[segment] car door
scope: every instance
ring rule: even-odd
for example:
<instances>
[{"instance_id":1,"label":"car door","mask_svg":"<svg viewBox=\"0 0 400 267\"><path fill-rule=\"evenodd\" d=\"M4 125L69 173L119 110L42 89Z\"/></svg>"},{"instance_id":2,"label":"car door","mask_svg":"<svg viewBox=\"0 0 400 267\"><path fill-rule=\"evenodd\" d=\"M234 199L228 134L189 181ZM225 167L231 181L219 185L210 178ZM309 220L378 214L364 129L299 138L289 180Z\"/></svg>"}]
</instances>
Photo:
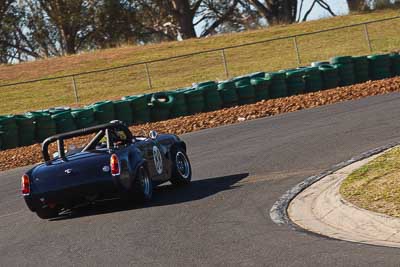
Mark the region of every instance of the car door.
<instances>
[{"instance_id":1,"label":"car door","mask_svg":"<svg viewBox=\"0 0 400 267\"><path fill-rule=\"evenodd\" d=\"M157 141L150 138L145 139L145 140L138 143L137 147L141 150L143 158L146 160L148 167L149 174L152 180L160 182L167 180L169 176L166 170L165 165L167 162L166 155L164 149Z\"/></svg>"}]
</instances>

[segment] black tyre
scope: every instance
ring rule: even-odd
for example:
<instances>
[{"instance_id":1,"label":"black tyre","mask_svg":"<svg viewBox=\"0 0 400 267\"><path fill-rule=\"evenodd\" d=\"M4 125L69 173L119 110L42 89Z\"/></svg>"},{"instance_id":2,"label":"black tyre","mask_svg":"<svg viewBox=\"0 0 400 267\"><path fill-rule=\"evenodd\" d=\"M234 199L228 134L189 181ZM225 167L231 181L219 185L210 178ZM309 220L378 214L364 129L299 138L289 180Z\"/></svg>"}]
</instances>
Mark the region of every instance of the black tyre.
<instances>
[{"instance_id":1,"label":"black tyre","mask_svg":"<svg viewBox=\"0 0 400 267\"><path fill-rule=\"evenodd\" d=\"M52 208L38 208L37 210L36 208L36 213L39 218L44 219L49 219L54 218L59 216L59 210L55 208L51 209Z\"/></svg>"},{"instance_id":2,"label":"black tyre","mask_svg":"<svg viewBox=\"0 0 400 267\"><path fill-rule=\"evenodd\" d=\"M133 191L133 196L136 201L141 202L146 202L151 200L152 199L153 191L153 186L151 178L150 178L146 169L144 166L140 166L137 171L137 173L134 182Z\"/></svg>"},{"instance_id":3,"label":"black tyre","mask_svg":"<svg viewBox=\"0 0 400 267\"><path fill-rule=\"evenodd\" d=\"M185 152L181 149L177 149L175 153L173 155L173 169L172 174L171 183L175 185L185 185L190 183L192 175L191 165L189 160Z\"/></svg>"}]
</instances>

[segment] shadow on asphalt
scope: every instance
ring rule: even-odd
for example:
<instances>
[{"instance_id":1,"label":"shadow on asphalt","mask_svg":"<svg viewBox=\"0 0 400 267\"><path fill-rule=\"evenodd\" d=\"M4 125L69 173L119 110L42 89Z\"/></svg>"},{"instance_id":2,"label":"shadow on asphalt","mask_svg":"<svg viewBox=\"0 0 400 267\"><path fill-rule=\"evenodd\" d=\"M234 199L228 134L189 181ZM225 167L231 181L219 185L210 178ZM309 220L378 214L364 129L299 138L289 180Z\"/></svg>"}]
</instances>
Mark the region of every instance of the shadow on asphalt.
<instances>
[{"instance_id":1,"label":"shadow on asphalt","mask_svg":"<svg viewBox=\"0 0 400 267\"><path fill-rule=\"evenodd\" d=\"M151 207L171 205L193 201L202 199L223 191L236 188L235 184L248 176L248 173L242 173L233 175L212 178L193 181L187 186L177 187L170 184L162 185L155 188L153 194L153 200L147 204L140 204L130 203L119 199L115 199L98 202L94 204L72 210L72 211L50 220L51 221L55 221L73 219L83 217L122 211L145 208Z\"/></svg>"}]
</instances>

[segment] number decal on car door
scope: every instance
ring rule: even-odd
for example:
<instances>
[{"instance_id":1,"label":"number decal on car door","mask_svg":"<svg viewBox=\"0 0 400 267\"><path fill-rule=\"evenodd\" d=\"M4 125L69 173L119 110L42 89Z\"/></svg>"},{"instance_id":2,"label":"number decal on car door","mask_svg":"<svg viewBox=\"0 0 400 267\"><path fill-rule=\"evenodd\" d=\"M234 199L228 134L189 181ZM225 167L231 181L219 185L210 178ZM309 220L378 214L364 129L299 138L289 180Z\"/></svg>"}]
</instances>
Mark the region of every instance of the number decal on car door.
<instances>
[{"instance_id":1,"label":"number decal on car door","mask_svg":"<svg viewBox=\"0 0 400 267\"><path fill-rule=\"evenodd\" d=\"M153 146L153 156L156 170L159 175L162 174L163 170L163 165L162 156L160 151L158 147L157 146Z\"/></svg>"}]
</instances>

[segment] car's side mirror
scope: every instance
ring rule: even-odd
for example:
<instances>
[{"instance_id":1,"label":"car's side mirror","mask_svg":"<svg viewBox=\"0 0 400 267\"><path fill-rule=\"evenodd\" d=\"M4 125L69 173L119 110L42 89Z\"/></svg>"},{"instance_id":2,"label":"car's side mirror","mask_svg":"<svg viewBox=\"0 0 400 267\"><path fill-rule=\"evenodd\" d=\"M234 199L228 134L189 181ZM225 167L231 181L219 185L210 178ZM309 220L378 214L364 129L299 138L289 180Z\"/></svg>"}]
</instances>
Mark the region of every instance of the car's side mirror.
<instances>
[{"instance_id":1,"label":"car's side mirror","mask_svg":"<svg viewBox=\"0 0 400 267\"><path fill-rule=\"evenodd\" d=\"M155 139L157 138L158 134L156 131L152 130L149 132L149 137L154 140Z\"/></svg>"}]
</instances>

